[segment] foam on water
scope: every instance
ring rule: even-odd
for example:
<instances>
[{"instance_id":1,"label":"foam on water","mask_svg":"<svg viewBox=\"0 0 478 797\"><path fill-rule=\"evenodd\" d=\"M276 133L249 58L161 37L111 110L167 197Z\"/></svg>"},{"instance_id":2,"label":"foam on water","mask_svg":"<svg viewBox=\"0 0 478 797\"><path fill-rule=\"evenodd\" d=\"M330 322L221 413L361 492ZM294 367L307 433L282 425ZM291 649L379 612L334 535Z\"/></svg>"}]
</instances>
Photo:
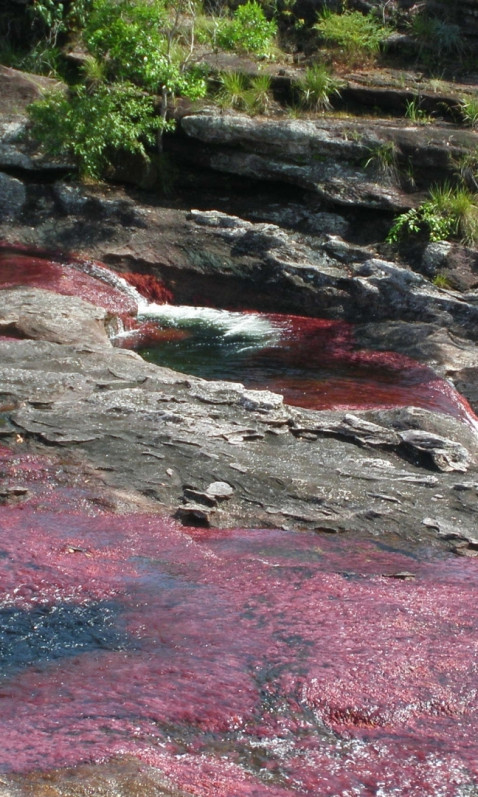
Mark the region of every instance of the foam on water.
<instances>
[{"instance_id":1,"label":"foam on water","mask_svg":"<svg viewBox=\"0 0 478 797\"><path fill-rule=\"evenodd\" d=\"M200 327L215 331L229 339L238 337L258 341L262 346L271 345L280 339L281 331L280 325L273 322L266 316L256 313L244 313L206 307L163 305L148 302L143 299L139 307L138 316L139 320L153 320L160 323L183 328L194 327Z\"/></svg>"}]
</instances>

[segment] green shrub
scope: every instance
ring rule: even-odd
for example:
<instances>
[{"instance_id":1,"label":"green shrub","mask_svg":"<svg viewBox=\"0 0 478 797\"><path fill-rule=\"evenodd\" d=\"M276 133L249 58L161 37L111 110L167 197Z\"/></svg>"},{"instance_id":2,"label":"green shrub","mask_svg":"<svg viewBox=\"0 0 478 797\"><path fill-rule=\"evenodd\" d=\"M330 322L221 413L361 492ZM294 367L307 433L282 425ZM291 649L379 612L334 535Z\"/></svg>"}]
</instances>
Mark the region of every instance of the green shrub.
<instances>
[{"instance_id":1,"label":"green shrub","mask_svg":"<svg viewBox=\"0 0 478 797\"><path fill-rule=\"evenodd\" d=\"M408 236L424 235L431 241L454 239L458 240L465 244L474 245L478 242L478 195L463 187L455 187L446 182L443 186L436 186L429 190L429 198L418 207L410 210L398 216L395 220L387 237L387 242L396 243Z\"/></svg>"},{"instance_id":2,"label":"green shrub","mask_svg":"<svg viewBox=\"0 0 478 797\"><path fill-rule=\"evenodd\" d=\"M189 51L177 47L180 32L176 19L170 20L165 0L138 0L133 4L128 0L95 0L82 37L89 52L98 60L106 60L110 79L134 83L152 92L159 92L163 86L170 95L178 94L194 99L205 96L207 86L204 71L188 62Z\"/></svg>"},{"instance_id":3,"label":"green shrub","mask_svg":"<svg viewBox=\"0 0 478 797\"><path fill-rule=\"evenodd\" d=\"M225 50L237 50L253 54L259 57L266 57L272 53L274 41L277 31L277 26L274 20L267 20L261 6L254 0L249 0L245 4L239 5L235 11L232 19L224 21L220 27L217 36L217 44Z\"/></svg>"},{"instance_id":4,"label":"green shrub","mask_svg":"<svg viewBox=\"0 0 478 797\"><path fill-rule=\"evenodd\" d=\"M98 178L104 175L118 152L146 154L145 145L153 145L157 134L165 125L164 121L156 115L153 98L146 95L130 84L101 85L90 92L83 86L78 87L68 96L61 92L52 92L30 106L33 133L42 143L46 150L53 155L70 155L75 159L83 176Z\"/></svg>"},{"instance_id":5,"label":"green shrub","mask_svg":"<svg viewBox=\"0 0 478 797\"><path fill-rule=\"evenodd\" d=\"M413 16L410 27L412 36L416 39L419 45L421 54L428 51L434 60L444 56L458 55L464 50L463 37L459 26L433 16L424 13Z\"/></svg>"},{"instance_id":6,"label":"green shrub","mask_svg":"<svg viewBox=\"0 0 478 797\"><path fill-rule=\"evenodd\" d=\"M354 60L362 58L367 58L377 55L380 50L382 41L388 35L388 29L379 23L375 16L370 13L365 15L358 11L346 10L343 14L333 13L326 9L319 14L318 20L314 27L320 34L325 41L341 49L347 60Z\"/></svg>"},{"instance_id":7,"label":"green shrub","mask_svg":"<svg viewBox=\"0 0 478 797\"><path fill-rule=\"evenodd\" d=\"M332 76L327 68L324 64L316 64L311 67L306 69L303 75L294 83L294 88L298 96L299 104L304 108L316 111L326 110L331 108L330 96L335 95L340 96L340 91L341 81Z\"/></svg>"}]
</instances>

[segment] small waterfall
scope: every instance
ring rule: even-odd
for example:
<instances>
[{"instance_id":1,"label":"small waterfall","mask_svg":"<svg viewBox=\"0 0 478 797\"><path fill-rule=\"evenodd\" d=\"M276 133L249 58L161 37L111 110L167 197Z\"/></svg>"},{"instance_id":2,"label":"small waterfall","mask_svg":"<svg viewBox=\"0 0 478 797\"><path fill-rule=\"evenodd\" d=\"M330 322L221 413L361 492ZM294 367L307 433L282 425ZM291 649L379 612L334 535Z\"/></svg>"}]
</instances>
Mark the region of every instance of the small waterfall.
<instances>
[{"instance_id":1,"label":"small waterfall","mask_svg":"<svg viewBox=\"0 0 478 797\"><path fill-rule=\"evenodd\" d=\"M260 348L273 345L279 342L283 325L272 321L265 315L257 313L244 313L206 307L183 306L149 303L141 296L138 312L138 319L151 321L170 327L185 329L199 329L215 333L229 340L240 340L246 348Z\"/></svg>"}]
</instances>

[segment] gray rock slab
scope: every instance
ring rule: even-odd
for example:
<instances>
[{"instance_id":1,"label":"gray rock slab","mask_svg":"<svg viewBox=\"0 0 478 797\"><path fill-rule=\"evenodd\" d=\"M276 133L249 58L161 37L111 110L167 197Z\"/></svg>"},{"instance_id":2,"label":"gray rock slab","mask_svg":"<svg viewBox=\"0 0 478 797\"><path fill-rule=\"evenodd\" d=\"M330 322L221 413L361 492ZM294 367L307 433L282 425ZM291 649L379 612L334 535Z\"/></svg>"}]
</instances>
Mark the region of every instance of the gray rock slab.
<instances>
[{"instance_id":1,"label":"gray rock slab","mask_svg":"<svg viewBox=\"0 0 478 797\"><path fill-rule=\"evenodd\" d=\"M0 330L3 334L63 343L68 342L81 342L85 344L110 345L106 327L108 318L107 312L77 297L65 296L41 289L23 288L2 290L2 301L0 309Z\"/></svg>"},{"instance_id":2,"label":"gray rock slab","mask_svg":"<svg viewBox=\"0 0 478 797\"><path fill-rule=\"evenodd\" d=\"M17 433L32 450L51 450L51 446L66 448L87 464L110 489L135 491L155 501L156 505L187 524L308 529L331 532L348 531L405 540L407 545L442 540L437 531L422 522L431 515L463 537L474 534L478 509L470 491L455 488L464 481L462 473L440 468L440 462L428 454L443 450L444 440L450 441L448 453L466 449L466 478L471 484L478 480L475 463L478 446L476 434L433 412L433 425L420 413L398 419L393 413L322 413L287 407L280 396L264 391L251 391L236 383L211 383L144 363L137 354L114 349L28 340L1 340L0 359L9 401L3 413L2 440L14 446ZM44 374L44 392L39 389Z\"/></svg>"}]
</instances>

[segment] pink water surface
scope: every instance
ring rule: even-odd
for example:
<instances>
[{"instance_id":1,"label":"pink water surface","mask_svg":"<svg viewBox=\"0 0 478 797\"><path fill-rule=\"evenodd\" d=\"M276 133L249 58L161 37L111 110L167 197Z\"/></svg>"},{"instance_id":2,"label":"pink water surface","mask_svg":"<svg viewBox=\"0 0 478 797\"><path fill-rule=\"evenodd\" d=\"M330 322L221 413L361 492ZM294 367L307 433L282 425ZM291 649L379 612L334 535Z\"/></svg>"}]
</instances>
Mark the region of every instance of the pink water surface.
<instances>
[{"instance_id":1,"label":"pink water surface","mask_svg":"<svg viewBox=\"0 0 478 797\"><path fill-rule=\"evenodd\" d=\"M371 541L274 530L188 530L152 514L118 516L98 508L98 494L79 475L74 488L60 462L0 450L0 462L6 486L22 484L31 491L28 502L0 507L0 609L34 613L40 608L113 607L119 641L40 660L36 663L10 662L0 680L0 770L21 772L99 760L125 752L162 769L176 786L201 797L321 795L398 795L458 797L478 776L477 562L424 551L414 556L382 549ZM391 577L405 570L415 575L407 581ZM38 631L33 622L28 633L33 640Z\"/></svg>"},{"instance_id":2,"label":"pink water surface","mask_svg":"<svg viewBox=\"0 0 478 797\"><path fill-rule=\"evenodd\" d=\"M65 295L78 296L117 315L135 315L137 311L137 304L132 295L127 293L116 281L116 275L108 270L103 264L62 255L43 252L37 248L0 242L0 289L24 286L40 288Z\"/></svg>"},{"instance_id":3,"label":"pink water surface","mask_svg":"<svg viewBox=\"0 0 478 797\"><path fill-rule=\"evenodd\" d=\"M354 325L346 322L297 316L284 316L277 314L268 314L268 318L282 329L280 344L267 352L270 359L275 362L282 374L268 379L268 388L283 394L288 403L311 409L370 409L415 406L451 415L465 421L475 420L475 416L468 403L449 382L438 376L431 368L397 352L372 350L359 347L355 339ZM297 378L293 371L303 370L304 376Z\"/></svg>"}]
</instances>

